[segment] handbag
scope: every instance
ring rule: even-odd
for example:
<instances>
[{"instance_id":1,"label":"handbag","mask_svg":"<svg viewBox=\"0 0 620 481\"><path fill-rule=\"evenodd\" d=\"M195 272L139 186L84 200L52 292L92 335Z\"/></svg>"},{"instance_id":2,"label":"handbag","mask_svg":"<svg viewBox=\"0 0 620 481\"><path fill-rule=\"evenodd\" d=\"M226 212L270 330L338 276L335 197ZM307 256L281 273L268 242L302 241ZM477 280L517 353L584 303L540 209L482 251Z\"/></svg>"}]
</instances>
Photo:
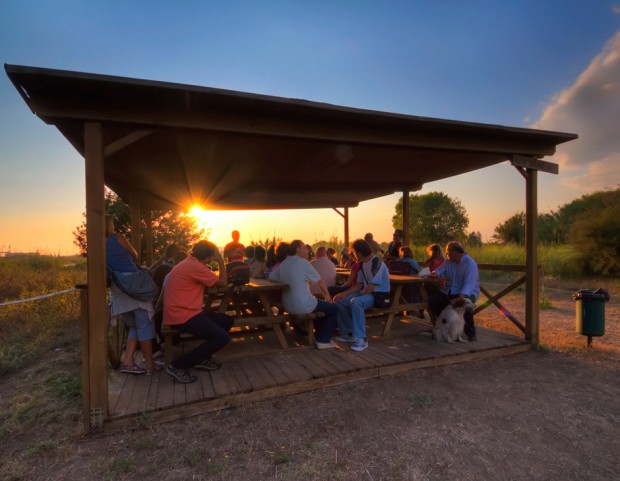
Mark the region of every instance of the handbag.
<instances>
[{"instance_id":1,"label":"handbag","mask_svg":"<svg viewBox=\"0 0 620 481\"><path fill-rule=\"evenodd\" d=\"M390 294L388 291L387 293L381 292L373 292L374 304L375 308L386 308L390 307L391 304L390 299Z\"/></svg>"},{"instance_id":2,"label":"handbag","mask_svg":"<svg viewBox=\"0 0 620 481\"><path fill-rule=\"evenodd\" d=\"M148 271L140 268L137 272L120 272L111 270L109 271L111 280L118 286L121 291L133 298L140 301L149 301L154 299L158 291L158 288Z\"/></svg>"}]
</instances>

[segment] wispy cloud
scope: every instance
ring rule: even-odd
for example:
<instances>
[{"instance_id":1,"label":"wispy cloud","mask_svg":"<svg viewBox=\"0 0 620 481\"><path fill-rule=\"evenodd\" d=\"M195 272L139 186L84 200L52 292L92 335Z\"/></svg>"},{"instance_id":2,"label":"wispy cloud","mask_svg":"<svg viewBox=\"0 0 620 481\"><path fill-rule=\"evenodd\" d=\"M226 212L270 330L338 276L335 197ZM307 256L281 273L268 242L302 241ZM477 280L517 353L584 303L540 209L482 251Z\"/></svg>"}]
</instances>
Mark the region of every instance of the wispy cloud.
<instances>
[{"instance_id":1,"label":"wispy cloud","mask_svg":"<svg viewBox=\"0 0 620 481\"><path fill-rule=\"evenodd\" d=\"M546 108L534 127L546 130L553 130L578 133L579 139L560 146L554 159L561 164L562 182L567 186L582 189L588 184L588 190L614 188L620 183L620 31L618 31L605 46L600 54L596 56L588 67L577 79L574 84L557 95Z\"/></svg>"}]
</instances>

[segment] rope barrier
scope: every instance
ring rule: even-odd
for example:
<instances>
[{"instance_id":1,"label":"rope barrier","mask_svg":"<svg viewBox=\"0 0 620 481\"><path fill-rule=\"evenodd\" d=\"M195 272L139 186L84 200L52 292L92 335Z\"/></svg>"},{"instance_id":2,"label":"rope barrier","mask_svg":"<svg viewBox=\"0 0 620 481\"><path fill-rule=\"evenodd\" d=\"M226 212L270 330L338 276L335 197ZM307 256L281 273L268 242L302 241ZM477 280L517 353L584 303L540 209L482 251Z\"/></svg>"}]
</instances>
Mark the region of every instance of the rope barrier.
<instances>
[{"instance_id":1,"label":"rope barrier","mask_svg":"<svg viewBox=\"0 0 620 481\"><path fill-rule=\"evenodd\" d=\"M37 300L54 296L70 292L76 290L76 288L72 288L56 292L35 297L31 298L12 301L6 302L4 303L0 303L0 307L10 305L28 302Z\"/></svg>"}]
</instances>

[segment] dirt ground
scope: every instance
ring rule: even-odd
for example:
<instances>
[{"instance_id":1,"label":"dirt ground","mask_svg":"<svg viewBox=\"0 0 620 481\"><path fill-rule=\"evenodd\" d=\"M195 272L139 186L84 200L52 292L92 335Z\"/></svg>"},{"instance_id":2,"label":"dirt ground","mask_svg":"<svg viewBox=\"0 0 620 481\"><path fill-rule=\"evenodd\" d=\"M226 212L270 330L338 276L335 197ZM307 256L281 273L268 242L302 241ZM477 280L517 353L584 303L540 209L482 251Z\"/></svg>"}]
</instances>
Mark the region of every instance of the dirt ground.
<instances>
[{"instance_id":1,"label":"dirt ground","mask_svg":"<svg viewBox=\"0 0 620 481\"><path fill-rule=\"evenodd\" d=\"M586 349L586 338L575 333L575 304L570 294L576 289L568 286L544 289L550 307L541 311L541 349L498 359L428 369L271 400L159 425L137 422L134 431L100 438L82 439L74 428L59 429L62 435L46 434L51 446L33 451L32 444L42 444L41 429L2 439L0 478L38 480L375 480L620 480L620 303L614 294L606 307L606 336L594 340L594 349ZM517 332L491 307L477 316L478 324ZM522 319L522 294L516 293L505 304ZM17 389L18 375L0 381L3 396ZM79 405L72 414L74 425L79 413ZM49 367L55 362L53 357L45 361Z\"/></svg>"}]
</instances>

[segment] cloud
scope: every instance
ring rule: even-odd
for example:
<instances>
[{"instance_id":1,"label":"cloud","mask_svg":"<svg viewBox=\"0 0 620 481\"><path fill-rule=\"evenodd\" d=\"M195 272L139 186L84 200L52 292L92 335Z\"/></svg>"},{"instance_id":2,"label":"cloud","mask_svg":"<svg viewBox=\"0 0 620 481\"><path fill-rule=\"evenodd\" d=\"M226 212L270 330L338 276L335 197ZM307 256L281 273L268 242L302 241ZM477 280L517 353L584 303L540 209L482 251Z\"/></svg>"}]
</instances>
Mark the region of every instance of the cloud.
<instances>
[{"instance_id":1,"label":"cloud","mask_svg":"<svg viewBox=\"0 0 620 481\"><path fill-rule=\"evenodd\" d=\"M553 98L533 127L541 129L578 133L579 139L559 146L554 158L561 166L562 182L566 186L583 189L585 185L589 186L588 190L595 190L618 186L620 180L620 30L609 41L587 68L577 79L574 84Z\"/></svg>"}]
</instances>

